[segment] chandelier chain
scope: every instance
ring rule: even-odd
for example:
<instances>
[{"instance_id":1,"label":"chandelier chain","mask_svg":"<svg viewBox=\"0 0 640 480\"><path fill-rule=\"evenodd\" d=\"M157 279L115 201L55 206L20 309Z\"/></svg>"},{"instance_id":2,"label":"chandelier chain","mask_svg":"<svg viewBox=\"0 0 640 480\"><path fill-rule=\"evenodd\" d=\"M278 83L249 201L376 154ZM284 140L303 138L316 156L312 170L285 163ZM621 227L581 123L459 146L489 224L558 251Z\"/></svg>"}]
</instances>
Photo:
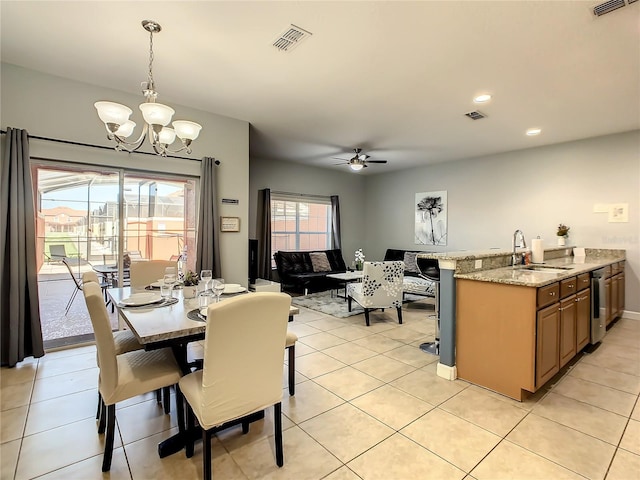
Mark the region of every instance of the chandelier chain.
<instances>
[{"instance_id":1,"label":"chandelier chain","mask_svg":"<svg viewBox=\"0 0 640 480\"><path fill-rule=\"evenodd\" d=\"M149 70L148 74L149 82L149 86L150 88L155 90L155 86L154 82L152 69L153 65L154 54L153 53L153 30L151 30L150 33L150 41L149 62Z\"/></svg>"}]
</instances>

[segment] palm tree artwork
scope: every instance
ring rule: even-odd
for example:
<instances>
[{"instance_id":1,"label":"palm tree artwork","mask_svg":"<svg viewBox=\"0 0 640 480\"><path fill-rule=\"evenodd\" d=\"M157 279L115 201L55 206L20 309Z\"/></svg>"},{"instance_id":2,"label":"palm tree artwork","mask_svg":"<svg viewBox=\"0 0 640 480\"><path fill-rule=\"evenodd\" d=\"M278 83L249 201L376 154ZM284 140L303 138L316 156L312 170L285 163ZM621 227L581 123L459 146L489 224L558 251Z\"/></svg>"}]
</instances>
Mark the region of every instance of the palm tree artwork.
<instances>
[{"instance_id":1,"label":"palm tree artwork","mask_svg":"<svg viewBox=\"0 0 640 480\"><path fill-rule=\"evenodd\" d=\"M416 207L415 244L446 245L447 227L447 191L440 192L429 192L416 194Z\"/></svg>"}]
</instances>

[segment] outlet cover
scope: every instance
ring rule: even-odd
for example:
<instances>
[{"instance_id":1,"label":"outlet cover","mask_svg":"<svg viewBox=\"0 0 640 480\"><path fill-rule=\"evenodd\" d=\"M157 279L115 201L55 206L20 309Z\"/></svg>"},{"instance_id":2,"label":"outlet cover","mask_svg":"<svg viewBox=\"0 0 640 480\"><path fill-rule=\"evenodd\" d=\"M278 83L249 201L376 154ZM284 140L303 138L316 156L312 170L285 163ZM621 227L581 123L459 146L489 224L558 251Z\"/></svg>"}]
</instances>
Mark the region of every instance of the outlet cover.
<instances>
[{"instance_id":1,"label":"outlet cover","mask_svg":"<svg viewBox=\"0 0 640 480\"><path fill-rule=\"evenodd\" d=\"M475 269L479 269L482 268L482 263L483 263L482 259L479 259L475 260Z\"/></svg>"}]
</instances>

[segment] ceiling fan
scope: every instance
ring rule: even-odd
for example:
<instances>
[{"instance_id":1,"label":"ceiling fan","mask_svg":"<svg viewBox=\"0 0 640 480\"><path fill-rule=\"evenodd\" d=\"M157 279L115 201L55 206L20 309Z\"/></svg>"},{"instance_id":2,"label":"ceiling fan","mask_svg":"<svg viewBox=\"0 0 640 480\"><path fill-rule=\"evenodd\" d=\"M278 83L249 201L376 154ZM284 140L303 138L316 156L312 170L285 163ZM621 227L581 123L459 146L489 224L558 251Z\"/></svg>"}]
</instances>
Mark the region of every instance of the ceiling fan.
<instances>
[{"instance_id":1,"label":"ceiling fan","mask_svg":"<svg viewBox=\"0 0 640 480\"><path fill-rule=\"evenodd\" d=\"M370 156L362 153L362 148L354 148L355 155L349 159L344 159L337 157L333 157L331 158L341 160L343 162L335 165L349 165L352 170L357 171L367 167L369 163L376 163L383 164L387 163L387 160L368 160Z\"/></svg>"}]
</instances>

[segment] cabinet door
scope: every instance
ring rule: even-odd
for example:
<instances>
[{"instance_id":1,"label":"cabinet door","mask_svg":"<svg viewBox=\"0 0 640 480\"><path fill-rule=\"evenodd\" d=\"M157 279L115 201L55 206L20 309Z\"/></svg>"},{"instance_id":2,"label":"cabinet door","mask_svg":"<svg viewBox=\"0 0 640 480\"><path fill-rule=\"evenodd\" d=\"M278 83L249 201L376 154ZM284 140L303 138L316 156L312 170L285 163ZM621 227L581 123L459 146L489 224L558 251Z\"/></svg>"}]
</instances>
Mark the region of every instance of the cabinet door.
<instances>
[{"instance_id":1,"label":"cabinet door","mask_svg":"<svg viewBox=\"0 0 640 480\"><path fill-rule=\"evenodd\" d=\"M619 274L611 278L610 313L610 321L613 321L618 315L618 296L619 278Z\"/></svg>"},{"instance_id":2,"label":"cabinet door","mask_svg":"<svg viewBox=\"0 0 640 480\"><path fill-rule=\"evenodd\" d=\"M578 292L576 299L576 353L581 351L589 342L590 338L591 303L591 294L589 289Z\"/></svg>"},{"instance_id":3,"label":"cabinet door","mask_svg":"<svg viewBox=\"0 0 640 480\"><path fill-rule=\"evenodd\" d=\"M605 314L606 324L608 326L612 319L612 313L611 306L612 308L611 292L612 288L611 287L612 281L610 277L605 280L605 306L606 310Z\"/></svg>"},{"instance_id":4,"label":"cabinet door","mask_svg":"<svg viewBox=\"0 0 640 480\"><path fill-rule=\"evenodd\" d=\"M536 389L541 386L559 371L559 304L557 303L539 311L537 315L536 340Z\"/></svg>"},{"instance_id":5,"label":"cabinet door","mask_svg":"<svg viewBox=\"0 0 640 480\"><path fill-rule=\"evenodd\" d=\"M623 270L618 277L618 316L622 316L624 310L625 304L625 274Z\"/></svg>"},{"instance_id":6,"label":"cabinet door","mask_svg":"<svg viewBox=\"0 0 640 480\"><path fill-rule=\"evenodd\" d=\"M576 301L576 294L568 297L560 302L560 350L559 354L560 358L560 369L576 355L576 314L577 310Z\"/></svg>"}]
</instances>

